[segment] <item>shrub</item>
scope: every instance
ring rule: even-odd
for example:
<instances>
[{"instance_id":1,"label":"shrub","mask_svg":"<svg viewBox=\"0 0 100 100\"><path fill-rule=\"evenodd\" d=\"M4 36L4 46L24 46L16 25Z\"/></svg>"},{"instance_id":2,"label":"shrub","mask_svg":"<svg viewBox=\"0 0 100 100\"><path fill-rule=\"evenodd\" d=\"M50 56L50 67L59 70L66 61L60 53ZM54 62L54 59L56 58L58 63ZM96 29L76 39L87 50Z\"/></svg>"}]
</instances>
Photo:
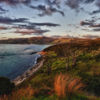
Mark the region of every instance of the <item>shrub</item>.
<instances>
[{"instance_id":1,"label":"shrub","mask_svg":"<svg viewBox=\"0 0 100 100\"><path fill-rule=\"evenodd\" d=\"M13 88L14 88L14 84L10 82L10 80L9 79L4 77L0 77L0 95L7 94L11 93Z\"/></svg>"},{"instance_id":2,"label":"shrub","mask_svg":"<svg viewBox=\"0 0 100 100\"><path fill-rule=\"evenodd\" d=\"M100 76L94 76L96 75L92 76L86 75L86 77L85 75L83 79L84 83L88 86L86 86L87 90L91 93L93 93L98 96L100 96Z\"/></svg>"},{"instance_id":3,"label":"shrub","mask_svg":"<svg viewBox=\"0 0 100 100\"><path fill-rule=\"evenodd\" d=\"M82 54L78 56L78 60L83 60L81 61L86 62L93 59L93 55L90 53L83 54L85 53Z\"/></svg>"}]
</instances>

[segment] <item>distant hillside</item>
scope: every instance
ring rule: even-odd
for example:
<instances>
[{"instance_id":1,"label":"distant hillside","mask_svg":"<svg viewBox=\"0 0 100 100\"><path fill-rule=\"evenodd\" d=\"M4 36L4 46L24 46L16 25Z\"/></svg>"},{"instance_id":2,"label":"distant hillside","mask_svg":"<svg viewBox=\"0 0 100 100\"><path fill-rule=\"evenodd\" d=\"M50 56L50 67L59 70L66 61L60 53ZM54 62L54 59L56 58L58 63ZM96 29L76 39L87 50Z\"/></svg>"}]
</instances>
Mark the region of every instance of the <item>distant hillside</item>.
<instances>
[{"instance_id":1,"label":"distant hillside","mask_svg":"<svg viewBox=\"0 0 100 100\"><path fill-rule=\"evenodd\" d=\"M54 39L56 38L43 37L34 37L30 38L20 38L10 39L4 40L0 40L0 44L33 44L31 43L38 44L48 44L56 40Z\"/></svg>"},{"instance_id":2,"label":"distant hillside","mask_svg":"<svg viewBox=\"0 0 100 100\"><path fill-rule=\"evenodd\" d=\"M73 43L78 43L79 44L80 42L80 46L82 43L82 46L84 41L85 44L85 46L87 42L87 44L91 42L89 41L93 42L93 41L98 43L96 43L97 45L100 41L100 38L96 39L86 39L76 38L70 39L72 38L57 37L32 37L30 38L16 38L12 39L0 40L0 44L55 44L66 43L70 43L68 42L73 41Z\"/></svg>"},{"instance_id":3,"label":"distant hillside","mask_svg":"<svg viewBox=\"0 0 100 100\"><path fill-rule=\"evenodd\" d=\"M18 38L12 39L0 40L0 44L56 44L68 42L72 39L70 38L64 38L60 37L62 38L58 37L60 38L54 37L32 37L30 38Z\"/></svg>"}]
</instances>

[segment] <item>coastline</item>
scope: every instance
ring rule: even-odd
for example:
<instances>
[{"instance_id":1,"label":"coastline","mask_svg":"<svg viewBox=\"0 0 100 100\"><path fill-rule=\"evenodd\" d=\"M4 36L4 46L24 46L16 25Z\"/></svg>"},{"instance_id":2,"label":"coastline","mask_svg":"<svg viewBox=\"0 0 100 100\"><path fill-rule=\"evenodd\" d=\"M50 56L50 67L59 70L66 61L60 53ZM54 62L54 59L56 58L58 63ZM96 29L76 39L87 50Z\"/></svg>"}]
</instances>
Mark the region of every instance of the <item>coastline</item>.
<instances>
[{"instance_id":1,"label":"coastline","mask_svg":"<svg viewBox=\"0 0 100 100\"><path fill-rule=\"evenodd\" d=\"M11 81L12 82L16 85L15 86L19 85L28 78L30 77L42 67L44 63L45 59L44 56L45 58L45 51L44 50L52 46L53 45L49 46L41 51L40 52L36 52L41 56L37 58L35 65L34 65L30 68L28 69L23 73Z\"/></svg>"},{"instance_id":2,"label":"coastline","mask_svg":"<svg viewBox=\"0 0 100 100\"><path fill-rule=\"evenodd\" d=\"M23 73L11 81L16 85L14 86L16 86L20 84L28 78L30 77L42 67L45 60L43 57L43 55L40 55L42 56L37 59L37 63ZM39 62L38 59L39 59L41 58L41 60Z\"/></svg>"}]
</instances>

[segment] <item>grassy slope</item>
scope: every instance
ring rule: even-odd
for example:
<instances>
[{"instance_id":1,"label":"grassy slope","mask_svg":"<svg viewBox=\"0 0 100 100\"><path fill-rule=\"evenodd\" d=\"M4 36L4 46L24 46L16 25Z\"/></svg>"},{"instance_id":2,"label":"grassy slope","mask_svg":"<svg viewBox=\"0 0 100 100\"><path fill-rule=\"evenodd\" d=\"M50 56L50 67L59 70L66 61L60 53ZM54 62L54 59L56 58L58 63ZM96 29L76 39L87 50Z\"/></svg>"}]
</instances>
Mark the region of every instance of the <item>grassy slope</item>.
<instances>
[{"instance_id":1,"label":"grassy slope","mask_svg":"<svg viewBox=\"0 0 100 100\"><path fill-rule=\"evenodd\" d=\"M77 50L82 52L77 54L77 62L75 66L73 68L72 65L72 60L73 56L70 57L70 70L66 70L66 61L67 57L65 56L64 55L63 50L67 50L68 48L66 47L70 44L63 43L65 44L59 44L55 46L53 46L44 50L44 51L48 53L46 54L45 59L46 59L43 67L36 73L31 77L21 84L16 91L19 91L19 88L24 89L29 86L32 88L28 91L32 91L33 88L34 92L30 99L24 96L25 98L19 100L100 100L99 95L100 97L100 91L99 93L100 87L100 48L99 50L100 45L100 41L98 40L90 41L92 40L88 41L77 42L77 41L72 43L70 49L72 49L76 47L78 47ZM67 74L72 79L80 78L82 83L85 84L85 88L79 93L76 92L71 94L71 96L67 95L64 98L58 97L54 90L54 83L55 77L58 73L58 76L60 73ZM12 97L10 97L10 100L13 100ZM15 99L18 100L20 99Z\"/></svg>"}]
</instances>

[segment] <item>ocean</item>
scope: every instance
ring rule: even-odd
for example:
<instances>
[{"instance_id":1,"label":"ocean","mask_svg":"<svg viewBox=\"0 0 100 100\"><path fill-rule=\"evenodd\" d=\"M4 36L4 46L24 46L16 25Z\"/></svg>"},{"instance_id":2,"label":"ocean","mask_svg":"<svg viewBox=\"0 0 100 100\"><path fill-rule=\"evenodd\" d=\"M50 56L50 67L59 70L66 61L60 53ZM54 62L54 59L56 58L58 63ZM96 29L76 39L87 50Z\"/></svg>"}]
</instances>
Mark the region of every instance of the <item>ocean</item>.
<instances>
[{"instance_id":1,"label":"ocean","mask_svg":"<svg viewBox=\"0 0 100 100\"><path fill-rule=\"evenodd\" d=\"M0 76L5 77L7 77L12 80L13 79L20 75L25 71L36 64L37 62L37 58L41 57L40 56L40 55L35 52L38 52L49 46L50 45L42 45L30 44L32 45L28 44L29 45L23 44L0 44Z\"/></svg>"}]
</instances>

